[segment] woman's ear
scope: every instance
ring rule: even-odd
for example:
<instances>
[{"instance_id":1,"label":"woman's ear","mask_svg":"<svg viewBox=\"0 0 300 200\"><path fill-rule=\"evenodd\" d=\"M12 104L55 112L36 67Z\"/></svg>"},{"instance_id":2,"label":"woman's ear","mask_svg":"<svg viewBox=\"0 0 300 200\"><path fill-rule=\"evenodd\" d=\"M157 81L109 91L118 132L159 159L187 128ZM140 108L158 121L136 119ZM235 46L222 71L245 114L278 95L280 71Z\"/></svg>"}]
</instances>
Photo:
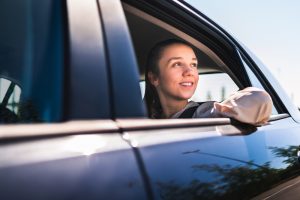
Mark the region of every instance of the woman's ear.
<instances>
[{"instance_id":1,"label":"woman's ear","mask_svg":"<svg viewBox=\"0 0 300 200\"><path fill-rule=\"evenodd\" d=\"M153 86L157 87L159 84L158 76L155 74L151 72L148 72L147 76L148 74L148 78L150 82Z\"/></svg>"}]
</instances>

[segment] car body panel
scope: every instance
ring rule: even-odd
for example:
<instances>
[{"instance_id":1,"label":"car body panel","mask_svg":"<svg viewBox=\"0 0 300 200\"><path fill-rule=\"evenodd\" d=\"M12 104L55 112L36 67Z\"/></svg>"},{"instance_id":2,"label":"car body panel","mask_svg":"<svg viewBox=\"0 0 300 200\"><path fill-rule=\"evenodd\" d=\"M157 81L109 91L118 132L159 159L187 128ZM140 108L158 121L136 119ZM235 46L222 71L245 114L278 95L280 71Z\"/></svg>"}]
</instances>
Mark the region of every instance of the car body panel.
<instances>
[{"instance_id":1,"label":"car body panel","mask_svg":"<svg viewBox=\"0 0 300 200\"><path fill-rule=\"evenodd\" d=\"M149 177L154 194L155 199L177 199L184 198L191 199L195 198L220 199L233 199L250 198L260 193L265 191L278 183L296 175L299 169L297 165L297 153L300 141L300 126L294 123L291 117L271 122L270 125L263 126L249 132L245 135L223 135L222 133L230 128L232 133L232 125L224 125L183 128L163 129L155 130L125 131L125 137L130 140L133 147L138 149L144 161Z\"/></svg>"},{"instance_id":2,"label":"car body panel","mask_svg":"<svg viewBox=\"0 0 300 200\"><path fill-rule=\"evenodd\" d=\"M27 139L16 141L1 141L0 154L0 199L105 199L146 199L147 197L135 157L131 148L121 137L119 133L101 134L86 134L55 137L40 139Z\"/></svg>"},{"instance_id":3,"label":"car body panel","mask_svg":"<svg viewBox=\"0 0 300 200\"><path fill-rule=\"evenodd\" d=\"M112 111L109 78L109 75L107 66L108 62L106 58L104 40L103 29L101 25L101 18L99 18L99 12L96 1L66 1L67 13L68 34L67 37L69 43L66 61L68 63L66 71L68 75L66 79L66 88L70 88L65 93L65 114L64 118L69 119L79 119L86 118L95 119L112 118ZM101 85L101 89L95 86L96 84Z\"/></svg>"},{"instance_id":4,"label":"car body panel","mask_svg":"<svg viewBox=\"0 0 300 200\"><path fill-rule=\"evenodd\" d=\"M114 106L113 111L115 115L114 118L142 117L145 116L145 109L142 100L139 87L139 80L138 69L130 36L126 21L125 15L120 1L116 0L111 1L99 0L99 5L101 12L102 19L106 40L107 55L110 61L109 64L110 68L112 93ZM130 96L129 94L125 91L130 91Z\"/></svg>"}]
</instances>

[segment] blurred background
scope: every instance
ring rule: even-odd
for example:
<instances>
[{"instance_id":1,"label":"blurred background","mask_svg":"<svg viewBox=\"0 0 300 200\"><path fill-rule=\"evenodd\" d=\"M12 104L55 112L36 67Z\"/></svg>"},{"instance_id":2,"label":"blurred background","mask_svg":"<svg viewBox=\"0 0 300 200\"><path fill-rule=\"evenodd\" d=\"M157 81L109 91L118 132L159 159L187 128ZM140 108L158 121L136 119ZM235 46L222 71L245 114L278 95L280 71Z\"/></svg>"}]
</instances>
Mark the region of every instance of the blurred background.
<instances>
[{"instance_id":1,"label":"blurred background","mask_svg":"<svg viewBox=\"0 0 300 200\"><path fill-rule=\"evenodd\" d=\"M300 108L300 90L297 88L300 83L300 23L298 22L300 18L300 1L296 0L288 0L284 1L280 0L246 0L242 1L238 0L208 0L185 0L189 3L216 22L245 45L267 66L283 87L296 105Z\"/></svg>"}]
</instances>

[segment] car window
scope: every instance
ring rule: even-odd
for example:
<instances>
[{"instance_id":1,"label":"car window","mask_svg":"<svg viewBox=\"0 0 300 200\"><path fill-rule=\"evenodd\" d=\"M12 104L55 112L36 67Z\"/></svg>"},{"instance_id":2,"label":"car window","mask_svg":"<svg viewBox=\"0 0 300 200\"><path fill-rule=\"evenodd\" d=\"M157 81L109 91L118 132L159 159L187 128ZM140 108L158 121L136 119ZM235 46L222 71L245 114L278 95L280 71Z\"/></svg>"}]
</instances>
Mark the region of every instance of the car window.
<instances>
[{"instance_id":1,"label":"car window","mask_svg":"<svg viewBox=\"0 0 300 200\"><path fill-rule=\"evenodd\" d=\"M250 74L245 67L247 67L238 53L235 46L227 40L217 37L213 37L220 32L211 32L212 36L207 37L200 32L197 34L193 34L190 26L182 27L178 28L178 21L162 17L162 10L158 19L155 14L157 13L145 10L141 10L131 5L123 3L123 6L128 24L138 63L140 74L140 87L142 98L145 94L145 68L146 60L151 48L160 41L164 41L168 39L177 39L185 41L192 45L198 60L198 66L199 80L196 91L190 100L198 102L213 101L221 102L235 92L246 87L253 86L264 89L254 74ZM273 107L272 114L279 114L273 105ZM203 24L199 24L198 30L202 28ZM220 48L216 48L219 44Z\"/></svg>"},{"instance_id":2,"label":"car window","mask_svg":"<svg viewBox=\"0 0 300 200\"><path fill-rule=\"evenodd\" d=\"M1 103L0 122L7 123L12 121L21 123L32 122L48 122L60 120L61 100L62 96L63 54L62 30L60 18L61 18L61 3L58 1L44 0L45 1L17 0L2 0L0 8L0 24L1 28L0 35L0 97Z\"/></svg>"},{"instance_id":3,"label":"car window","mask_svg":"<svg viewBox=\"0 0 300 200\"><path fill-rule=\"evenodd\" d=\"M242 87L238 79L221 58L210 48L203 43L178 29L156 18L126 4L123 4L124 9L130 31L135 49L140 73L140 88L142 97L144 97L145 89L145 65L148 53L153 46L158 42L166 39L175 38L184 40L194 45L194 47L198 61L199 80L196 91L191 100L198 102L209 101L221 101L227 98L234 92L238 90Z\"/></svg>"}]
</instances>

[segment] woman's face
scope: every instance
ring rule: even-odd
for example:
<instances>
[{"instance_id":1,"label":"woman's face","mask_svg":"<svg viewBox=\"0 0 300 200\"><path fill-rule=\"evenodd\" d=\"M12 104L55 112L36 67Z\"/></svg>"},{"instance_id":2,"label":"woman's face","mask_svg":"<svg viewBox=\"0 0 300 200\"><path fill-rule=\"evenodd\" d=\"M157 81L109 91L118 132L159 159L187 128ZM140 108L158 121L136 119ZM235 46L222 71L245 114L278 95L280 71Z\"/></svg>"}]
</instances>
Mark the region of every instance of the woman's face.
<instances>
[{"instance_id":1,"label":"woman's face","mask_svg":"<svg viewBox=\"0 0 300 200\"><path fill-rule=\"evenodd\" d=\"M193 50L190 47L183 44L174 44L165 48L163 52L159 61L159 73L158 77L152 74L151 82L156 88L159 95L160 99L164 98L164 100L177 100L181 101L183 100L187 100L192 97L196 88L199 78L197 68L197 60Z\"/></svg>"}]
</instances>

